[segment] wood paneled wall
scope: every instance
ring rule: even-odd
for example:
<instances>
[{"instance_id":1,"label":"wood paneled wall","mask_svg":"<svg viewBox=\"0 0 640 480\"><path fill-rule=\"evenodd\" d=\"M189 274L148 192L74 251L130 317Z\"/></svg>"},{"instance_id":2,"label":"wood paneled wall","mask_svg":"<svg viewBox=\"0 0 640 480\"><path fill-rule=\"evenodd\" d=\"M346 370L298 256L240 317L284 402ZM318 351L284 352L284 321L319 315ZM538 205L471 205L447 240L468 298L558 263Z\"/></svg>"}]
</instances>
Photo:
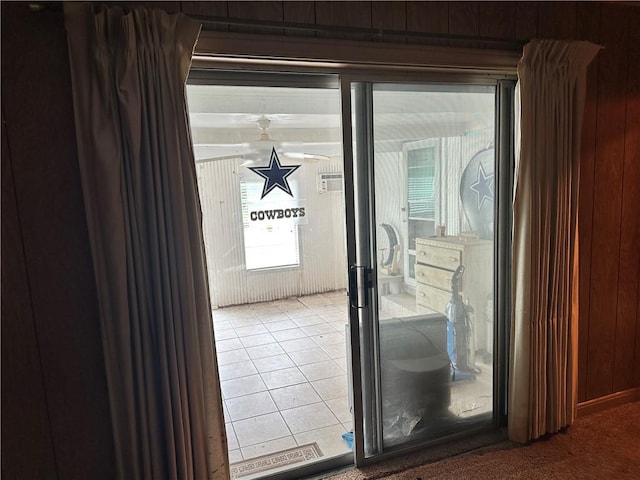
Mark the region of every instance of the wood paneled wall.
<instances>
[{"instance_id":1,"label":"wood paneled wall","mask_svg":"<svg viewBox=\"0 0 640 480\"><path fill-rule=\"evenodd\" d=\"M114 479L111 427L97 308L97 301L78 166L67 46L62 15L58 12L31 13L25 5L2 2L2 412L2 478L7 479Z\"/></svg>"},{"instance_id":2,"label":"wood paneled wall","mask_svg":"<svg viewBox=\"0 0 640 480\"><path fill-rule=\"evenodd\" d=\"M640 73L638 25L640 21L640 7L612 4L593 5L577 4L576 36L605 46L589 69L587 98L583 127L579 221L580 259L580 308L579 401L587 401L640 386L640 190Z\"/></svg>"},{"instance_id":3,"label":"wood paneled wall","mask_svg":"<svg viewBox=\"0 0 640 480\"><path fill-rule=\"evenodd\" d=\"M60 9L30 12L27 4L2 2L2 478L113 478L113 450L94 284L75 147L74 124L64 27ZM640 386L640 29L639 7L628 3L522 2L217 2L175 1L144 3L170 11L195 15L275 22L277 28L218 24L213 29L274 33L287 36L304 35L479 47L495 46L491 39L522 41L535 37L588 39L606 46L590 68L582 145L580 209L580 401ZM296 24L322 28L299 29Z\"/></svg>"},{"instance_id":4,"label":"wood paneled wall","mask_svg":"<svg viewBox=\"0 0 640 480\"><path fill-rule=\"evenodd\" d=\"M440 1L436 2L412 1L321 1L309 2L287 1L224 1L214 2L182 1L172 3L172 10L179 10L188 15L256 21L283 22L280 32L287 34L298 34L295 28L286 28L288 23L297 23L320 29L312 35L339 38L361 37L376 40L382 39L416 43L423 42L460 45L461 40L465 45L486 47L491 45L490 39L517 40L527 40L533 38L576 38L580 15L592 18L592 12L599 9L599 5L573 2L560 2ZM237 32L238 26L220 24L217 28ZM423 35L443 35L445 38L429 40ZM277 25L272 29L265 29L272 33L278 33ZM353 29L369 29L368 33ZM455 36L471 37L457 40Z\"/></svg>"}]
</instances>

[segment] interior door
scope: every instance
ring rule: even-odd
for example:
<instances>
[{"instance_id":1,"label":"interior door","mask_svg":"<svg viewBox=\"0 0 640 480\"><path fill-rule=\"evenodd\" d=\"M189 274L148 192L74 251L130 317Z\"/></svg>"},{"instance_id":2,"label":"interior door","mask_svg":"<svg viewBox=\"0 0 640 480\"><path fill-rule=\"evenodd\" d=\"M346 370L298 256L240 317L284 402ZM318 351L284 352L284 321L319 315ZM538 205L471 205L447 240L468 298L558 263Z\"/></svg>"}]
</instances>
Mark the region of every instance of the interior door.
<instances>
[{"instance_id":1,"label":"interior door","mask_svg":"<svg viewBox=\"0 0 640 480\"><path fill-rule=\"evenodd\" d=\"M494 315L497 216L496 147L500 125L497 121L499 85L490 81L480 85L440 83L403 84L343 81L343 117L349 108L353 129L343 132L347 170L353 181L353 222L349 231L350 301L352 345L357 351L353 357L354 405L357 462L420 443L432 441L495 423L496 397L494 341L496 334Z\"/></svg>"}]
</instances>

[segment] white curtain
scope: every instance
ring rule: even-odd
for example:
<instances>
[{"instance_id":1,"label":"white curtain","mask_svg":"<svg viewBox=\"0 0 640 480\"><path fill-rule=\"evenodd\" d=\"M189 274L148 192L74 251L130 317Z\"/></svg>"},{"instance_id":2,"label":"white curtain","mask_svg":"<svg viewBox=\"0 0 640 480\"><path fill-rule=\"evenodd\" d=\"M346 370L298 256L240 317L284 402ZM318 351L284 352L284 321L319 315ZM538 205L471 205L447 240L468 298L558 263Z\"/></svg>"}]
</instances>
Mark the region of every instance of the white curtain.
<instances>
[{"instance_id":1,"label":"white curtain","mask_svg":"<svg viewBox=\"0 0 640 480\"><path fill-rule=\"evenodd\" d=\"M69 47L79 162L98 293L118 479L225 479L229 477L221 398L219 389L195 171L185 99L185 84L200 26L181 15L170 15L162 11L134 9L127 13L119 7L93 9L90 4L65 2L64 8Z\"/></svg>"},{"instance_id":2,"label":"white curtain","mask_svg":"<svg viewBox=\"0 0 640 480\"><path fill-rule=\"evenodd\" d=\"M577 221L579 168L579 151L586 84L586 68L601 47L587 42L569 41L535 40L526 45L518 69L521 104L520 133L520 153L517 160L513 212L512 318L509 381L508 430L513 441L526 442L548 433L556 432L574 422L577 403L578 253Z\"/></svg>"}]
</instances>

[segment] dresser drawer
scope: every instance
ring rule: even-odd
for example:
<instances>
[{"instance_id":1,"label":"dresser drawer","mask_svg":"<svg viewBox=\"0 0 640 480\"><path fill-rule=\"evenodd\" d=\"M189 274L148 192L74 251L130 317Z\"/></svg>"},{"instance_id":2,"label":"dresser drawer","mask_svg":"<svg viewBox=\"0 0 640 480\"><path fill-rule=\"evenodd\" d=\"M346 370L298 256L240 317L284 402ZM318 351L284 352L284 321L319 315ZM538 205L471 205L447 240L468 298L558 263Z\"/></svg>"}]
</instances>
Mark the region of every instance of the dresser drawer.
<instances>
[{"instance_id":1,"label":"dresser drawer","mask_svg":"<svg viewBox=\"0 0 640 480\"><path fill-rule=\"evenodd\" d=\"M461 262L461 250L421 244L416 244L416 262L430 265L453 271L456 269Z\"/></svg>"},{"instance_id":2,"label":"dresser drawer","mask_svg":"<svg viewBox=\"0 0 640 480\"><path fill-rule=\"evenodd\" d=\"M443 290L451 291L451 280L453 275L452 271L425 265L418 263L415 267L415 277L417 282L436 287Z\"/></svg>"},{"instance_id":3,"label":"dresser drawer","mask_svg":"<svg viewBox=\"0 0 640 480\"><path fill-rule=\"evenodd\" d=\"M446 305L447 305L451 297L451 293L425 284L417 283L416 288L416 304L423 306L440 313L444 313Z\"/></svg>"}]
</instances>

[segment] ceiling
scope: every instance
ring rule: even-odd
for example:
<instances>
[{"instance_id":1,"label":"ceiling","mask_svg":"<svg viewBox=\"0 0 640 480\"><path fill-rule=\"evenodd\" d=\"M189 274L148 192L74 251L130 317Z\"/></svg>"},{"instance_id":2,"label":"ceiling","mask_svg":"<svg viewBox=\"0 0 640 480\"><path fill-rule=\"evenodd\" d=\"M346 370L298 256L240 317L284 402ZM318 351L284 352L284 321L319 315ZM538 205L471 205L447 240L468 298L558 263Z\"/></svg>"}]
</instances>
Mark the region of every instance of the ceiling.
<instances>
[{"instance_id":1,"label":"ceiling","mask_svg":"<svg viewBox=\"0 0 640 480\"><path fill-rule=\"evenodd\" d=\"M256 122L264 115L270 120L268 135L272 140L289 145L296 145L306 153L331 156L341 156L341 138L340 91L335 89L269 87L200 85L188 85L187 93L196 160L246 154L250 143L259 139L261 131ZM464 92L432 88L428 91L402 90L382 86L379 90L374 89L374 135L376 152L402 151L402 143L429 138L464 135L467 131L493 126L495 97L490 89L483 87Z\"/></svg>"}]
</instances>

